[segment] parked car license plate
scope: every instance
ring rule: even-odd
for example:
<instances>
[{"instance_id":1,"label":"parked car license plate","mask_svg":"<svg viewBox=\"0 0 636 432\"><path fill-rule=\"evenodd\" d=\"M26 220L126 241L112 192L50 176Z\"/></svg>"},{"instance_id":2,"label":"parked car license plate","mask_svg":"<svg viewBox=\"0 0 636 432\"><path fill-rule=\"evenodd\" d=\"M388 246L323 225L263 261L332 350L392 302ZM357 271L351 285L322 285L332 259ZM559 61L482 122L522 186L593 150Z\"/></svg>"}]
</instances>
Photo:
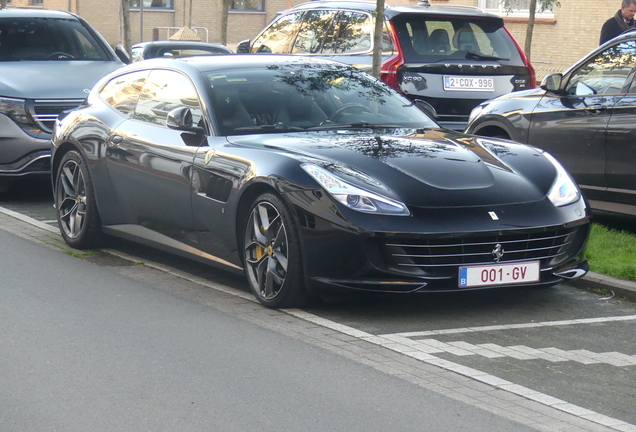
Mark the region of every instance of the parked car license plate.
<instances>
[{"instance_id":1,"label":"parked car license plate","mask_svg":"<svg viewBox=\"0 0 636 432\"><path fill-rule=\"evenodd\" d=\"M494 91L494 77L464 76L450 76L446 75L443 77L444 83L444 90L453 91Z\"/></svg>"},{"instance_id":2,"label":"parked car license plate","mask_svg":"<svg viewBox=\"0 0 636 432\"><path fill-rule=\"evenodd\" d=\"M535 282L540 281L540 265L538 261L533 262L529 262L506 264L500 264L477 266L460 267L459 272L459 287L471 287L501 285Z\"/></svg>"}]
</instances>

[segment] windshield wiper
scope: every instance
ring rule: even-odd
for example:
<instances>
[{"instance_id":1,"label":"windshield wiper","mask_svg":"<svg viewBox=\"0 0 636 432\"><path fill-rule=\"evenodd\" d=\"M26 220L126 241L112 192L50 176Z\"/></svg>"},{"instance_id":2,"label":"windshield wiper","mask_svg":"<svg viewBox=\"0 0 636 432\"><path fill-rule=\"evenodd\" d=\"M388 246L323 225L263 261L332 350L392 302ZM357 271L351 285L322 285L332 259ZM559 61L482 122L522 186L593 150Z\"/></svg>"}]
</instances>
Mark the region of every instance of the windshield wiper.
<instances>
[{"instance_id":1,"label":"windshield wiper","mask_svg":"<svg viewBox=\"0 0 636 432\"><path fill-rule=\"evenodd\" d=\"M326 124L318 126L306 128L311 131L321 130L326 130L349 129L374 128L402 128L406 126L395 124L379 124L364 122L359 123L341 124Z\"/></svg>"},{"instance_id":2,"label":"windshield wiper","mask_svg":"<svg viewBox=\"0 0 636 432\"><path fill-rule=\"evenodd\" d=\"M280 124L274 125L258 125L250 126L235 128L233 132L243 132L272 131L276 132L297 131L305 131L306 129L301 127L289 126L284 125Z\"/></svg>"},{"instance_id":3,"label":"windshield wiper","mask_svg":"<svg viewBox=\"0 0 636 432\"><path fill-rule=\"evenodd\" d=\"M508 60L510 59L494 56L486 55L472 51L468 51L465 57L466 58L472 58L486 60Z\"/></svg>"}]
</instances>

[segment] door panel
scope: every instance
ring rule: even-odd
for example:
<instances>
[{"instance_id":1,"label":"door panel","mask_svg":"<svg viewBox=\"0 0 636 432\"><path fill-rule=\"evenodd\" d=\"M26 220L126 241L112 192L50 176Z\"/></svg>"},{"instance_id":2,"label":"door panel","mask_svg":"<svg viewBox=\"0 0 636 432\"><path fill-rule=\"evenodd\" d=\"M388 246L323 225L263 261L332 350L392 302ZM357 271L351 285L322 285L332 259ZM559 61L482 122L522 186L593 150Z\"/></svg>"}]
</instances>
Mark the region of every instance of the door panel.
<instances>
[{"instance_id":1,"label":"door panel","mask_svg":"<svg viewBox=\"0 0 636 432\"><path fill-rule=\"evenodd\" d=\"M612 200L627 204L636 205L636 94L629 94L620 100L613 111L607 130L606 147L606 179L608 190Z\"/></svg>"},{"instance_id":2,"label":"door panel","mask_svg":"<svg viewBox=\"0 0 636 432\"><path fill-rule=\"evenodd\" d=\"M617 105L627 91L636 58L636 44L632 41L614 45L595 55L572 72L565 79L564 95L546 94L539 103L533 113L529 133L529 142L552 153L571 173L590 199L601 199L608 185L605 174L606 156L606 131L611 117L616 109L622 112L626 108Z\"/></svg>"}]
</instances>

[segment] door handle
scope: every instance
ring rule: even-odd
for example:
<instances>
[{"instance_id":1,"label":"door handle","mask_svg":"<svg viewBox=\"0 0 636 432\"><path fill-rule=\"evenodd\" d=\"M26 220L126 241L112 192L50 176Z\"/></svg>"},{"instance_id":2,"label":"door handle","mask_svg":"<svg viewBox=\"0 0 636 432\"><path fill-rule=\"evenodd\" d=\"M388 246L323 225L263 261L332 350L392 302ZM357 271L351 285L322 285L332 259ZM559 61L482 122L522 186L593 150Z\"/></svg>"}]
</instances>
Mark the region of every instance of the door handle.
<instances>
[{"instance_id":1,"label":"door handle","mask_svg":"<svg viewBox=\"0 0 636 432\"><path fill-rule=\"evenodd\" d=\"M593 104L589 106L586 109L595 113L598 113L607 109L607 106L603 104Z\"/></svg>"},{"instance_id":2,"label":"door handle","mask_svg":"<svg viewBox=\"0 0 636 432\"><path fill-rule=\"evenodd\" d=\"M118 145L123 141L123 137L119 135L113 135L110 140L110 141L112 144L117 146Z\"/></svg>"}]
</instances>

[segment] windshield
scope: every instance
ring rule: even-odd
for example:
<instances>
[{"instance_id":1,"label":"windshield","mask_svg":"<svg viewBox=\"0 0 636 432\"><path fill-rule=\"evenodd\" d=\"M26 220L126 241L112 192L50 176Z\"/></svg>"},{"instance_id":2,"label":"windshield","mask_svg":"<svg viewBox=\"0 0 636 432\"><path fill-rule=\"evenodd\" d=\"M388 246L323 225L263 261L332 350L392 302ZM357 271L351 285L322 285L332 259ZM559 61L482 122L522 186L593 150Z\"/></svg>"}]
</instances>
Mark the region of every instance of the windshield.
<instances>
[{"instance_id":1,"label":"windshield","mask_svg":"<svg viewBox=\"0 0 636 432\"><path fill-rule=\"evenodd\" d=\"M403 127L414 128L437 127L435 123L408 100L378 80L363 72L347 66L319 62L311 63L272 64L261 68L248 68L207 73L210 97L213 103L216 120L222 135L276 132L288 130L310 130L373 127Z\"/></svg>"},{"instance_id":2,"label":"windshield","mask_svg":"<svg viewBox=\"0 0 636 432\"><path fill-rule=\"evenodd\" d=\"M511 38L503 27L503 21L496 19L491 19L458 17L454 18L438 17L424 17L420 14L406 14L393 18L393 22L402 47L406 63L427 63L440 62L446 60L503 60L503 64L523 64Z\"/></svg>"},{"instance_id":3,"label":"windshield","mask_svg":"<svg viewBox=\"0 0 636 432\"><path fill-rule=\"evenodd\" d=\"M62 18L1 18L0 23L0 61L31 61L54 60L111 60L94 37L78 20Z\"/></svg>"}]
</instances>

